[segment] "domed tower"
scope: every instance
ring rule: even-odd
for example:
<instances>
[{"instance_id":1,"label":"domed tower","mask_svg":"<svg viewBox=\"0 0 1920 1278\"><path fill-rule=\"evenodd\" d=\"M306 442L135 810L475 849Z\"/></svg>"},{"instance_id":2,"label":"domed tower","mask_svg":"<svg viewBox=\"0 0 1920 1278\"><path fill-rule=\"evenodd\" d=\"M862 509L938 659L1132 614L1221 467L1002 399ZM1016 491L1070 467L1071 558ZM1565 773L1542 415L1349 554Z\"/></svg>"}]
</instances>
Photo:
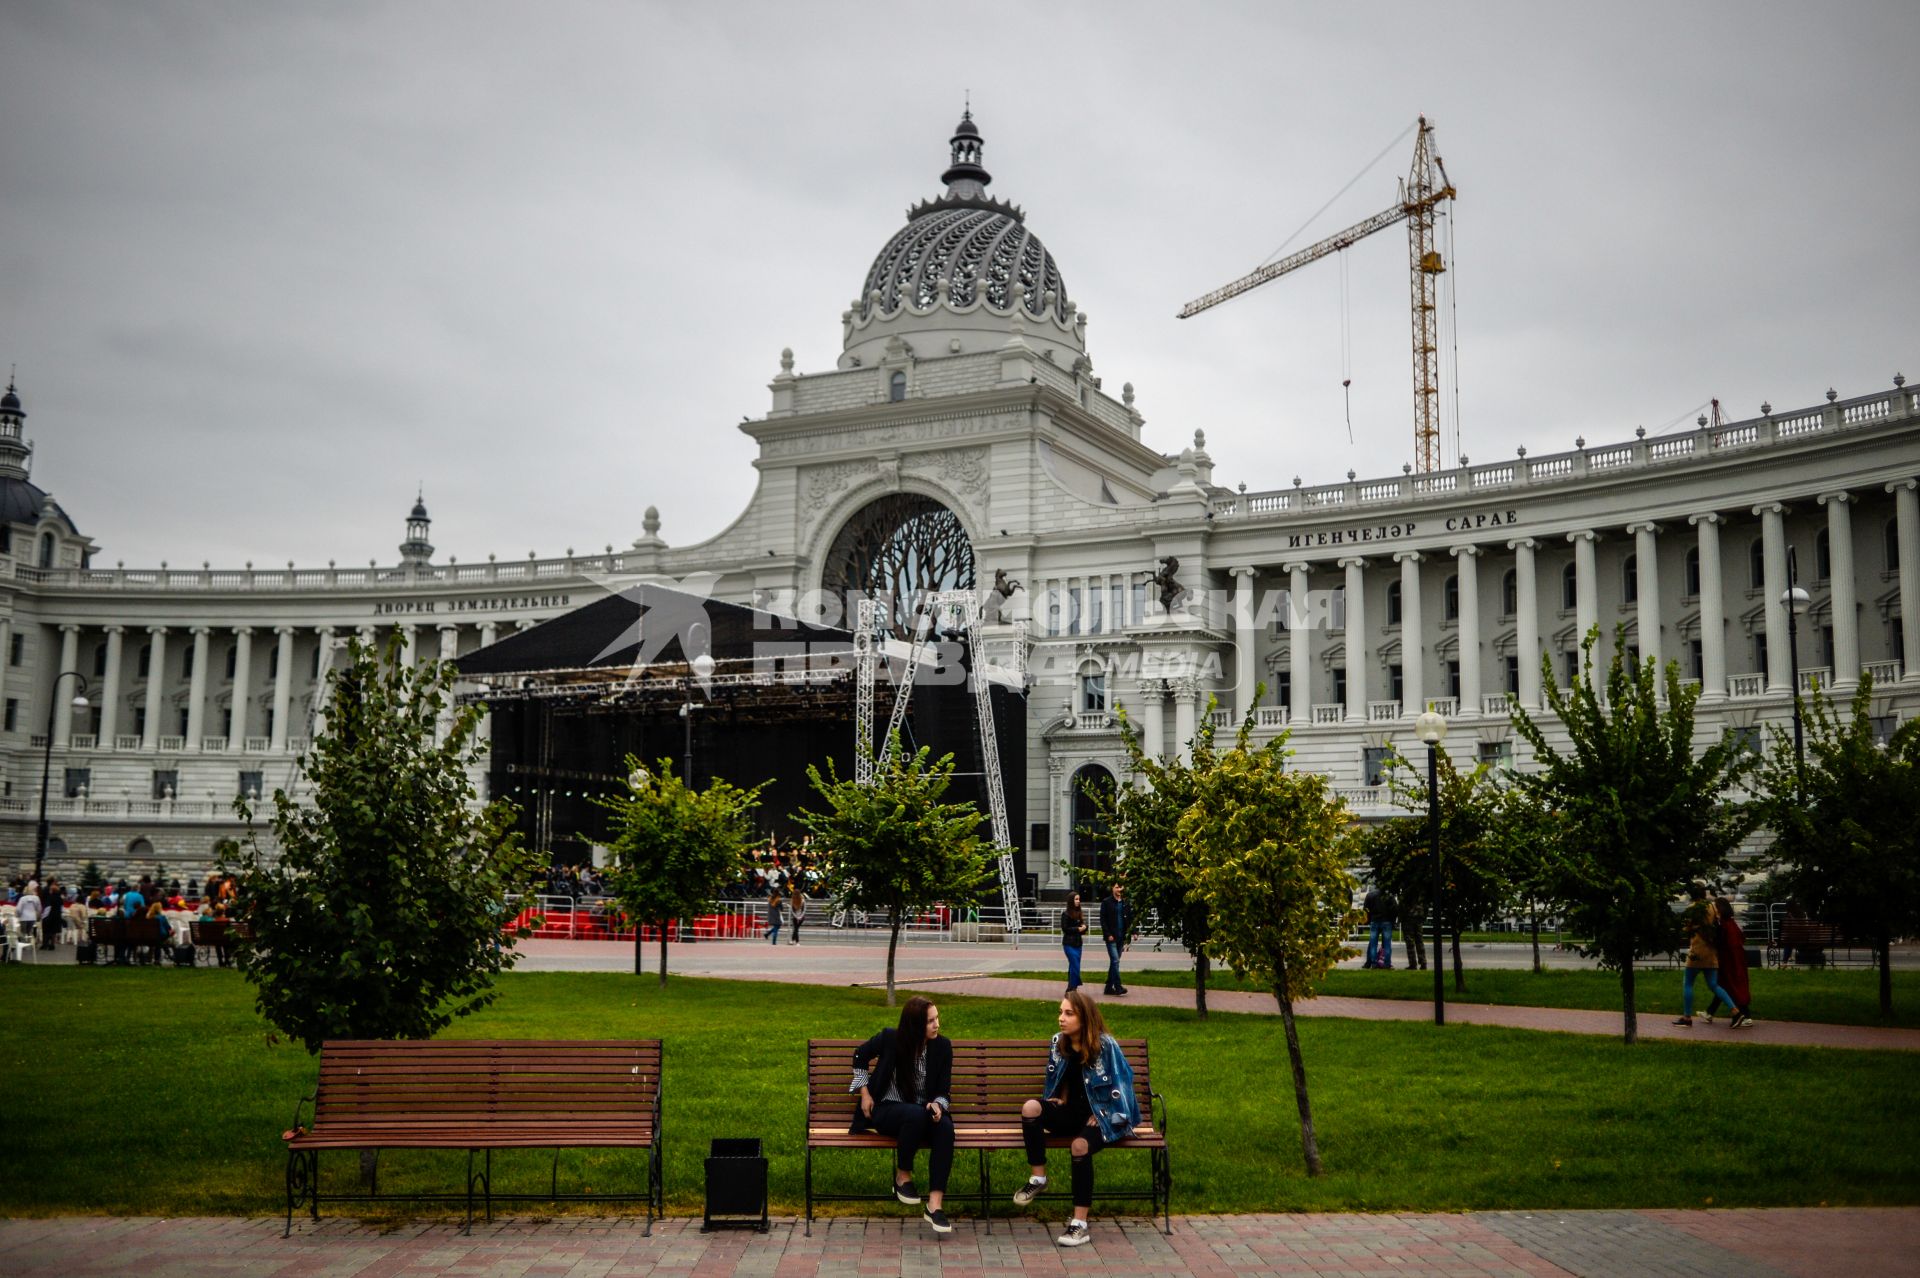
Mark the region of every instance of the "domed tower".
<instances>
[{"instance_id":1,"label":"domed tower","mask_svg":"<svg viewBox=\"0 0 1920 1278\"><path fill-rule=\"evenodd\" d=\"M428 541L430 520L421 489L406 521L407 539L399 546L402 566L423 566L430 563L434 548Z\"/></svg>"},{"instance_id":2,"label":"domed tower","mask_svg":"<svg viewBox=\"0 0 1920 1278\"><path fill-rule=\"evenodd\" d=\"M950 138L950 162L942 177L946 193L907 210L908 223L881 249L868 272L861 293L843 317L845 332L840 368L877 365L890 356L927 358L997 349L1018 332L1039 352L1054 351L1058 363L1069 367L1084 350L1084 317L1078 314L1051 254L1026 225L1022 209L985 193L992 179L983 164L984 141L968 110Z\"/></svg>"},{"instance_id":3,"label":"domed tower","mask_svg":"<svg viewBox=\"0 0 1920 1278\"><path fill-rule=\"evenodd\" d=\"M30 472L31 446L25 439L23 433L26 414L11 377L6 390L0 397L0 480L26 481Z\"/></svg>"},{"instance_id":4,"label":"domed tower","mask_svg":"<svg viewBox=\"0 0 1920 1278\"><path fill-rule=\"evenodd\" d=\"M91 541L79 534L71 519L49 495L29 480L32 445L24 436L24 422L27 415L12 379L0 398L0 554L10 555L43 568L86 563L93 549Z\"/></svg>"}]
</instances>

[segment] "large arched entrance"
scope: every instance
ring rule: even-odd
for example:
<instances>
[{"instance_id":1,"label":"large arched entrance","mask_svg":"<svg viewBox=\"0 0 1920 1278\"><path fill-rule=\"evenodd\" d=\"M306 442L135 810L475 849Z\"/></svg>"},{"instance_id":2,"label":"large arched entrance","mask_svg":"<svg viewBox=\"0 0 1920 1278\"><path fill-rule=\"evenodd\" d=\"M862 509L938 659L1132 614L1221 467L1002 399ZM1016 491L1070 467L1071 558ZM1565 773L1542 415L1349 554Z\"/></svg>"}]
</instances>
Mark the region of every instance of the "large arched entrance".
<instances>
[{"instance_id":1,"label":"large arched entrance","mask_svg":"<svg viewBox=\"0 0 1920 1278\"><path fill-rule=\"evenodd\" d=\"M1090 763L1074 772L1072 789L1072 827L1070 838L1072 881L1077 891L1084 872L1103 874L1112 869L1112 845L1104 810L1115 792L1116 783L1113 773L1100 764Z\"/></svg>"},{"instance_id":2,"label":"large arched entrance","mask_svg":"<svg viewBox=\"0 0 1920 1278\"><path fill-rule=\"evenodd\" d=\"M863 596L879 600L894 632L903 638L911 632L914 614L922 597L931 592L970 589L975 586L975 560L971 542L959 518L938 500L916 493L892 493L868 503L847 519L824 559L822 589L843 599L851 622L856 601Z\"/></svg>"}]
</instances>

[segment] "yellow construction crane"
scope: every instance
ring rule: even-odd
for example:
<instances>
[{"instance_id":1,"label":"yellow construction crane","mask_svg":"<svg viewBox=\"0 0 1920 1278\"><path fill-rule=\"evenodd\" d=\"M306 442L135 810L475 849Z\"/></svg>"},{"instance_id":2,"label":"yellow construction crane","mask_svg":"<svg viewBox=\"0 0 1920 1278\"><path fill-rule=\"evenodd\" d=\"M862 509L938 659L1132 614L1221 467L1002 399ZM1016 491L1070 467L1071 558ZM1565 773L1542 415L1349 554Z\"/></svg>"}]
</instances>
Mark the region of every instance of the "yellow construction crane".
<instances>
[{"instance_id":1,"label":"yellow construction crane","mask_svg":"<svg viewBox=\"0 0 1920 1278\"><path fill-rule=\"evenodd\" d=\"M1437 303L1438 276L1447 270L1434 237L1437 205L1457 195L1432 144L1432 127L1423 115L1420 119L1412 164L1399 203L1307 248L1280 259L1185 305L1178 318L1189 318L1329 254L1345 249L1366 236L1404 220L1408 222L1411 284L1416 469L1424 474L1440 468Z\"/></svg>"}]
</instances>

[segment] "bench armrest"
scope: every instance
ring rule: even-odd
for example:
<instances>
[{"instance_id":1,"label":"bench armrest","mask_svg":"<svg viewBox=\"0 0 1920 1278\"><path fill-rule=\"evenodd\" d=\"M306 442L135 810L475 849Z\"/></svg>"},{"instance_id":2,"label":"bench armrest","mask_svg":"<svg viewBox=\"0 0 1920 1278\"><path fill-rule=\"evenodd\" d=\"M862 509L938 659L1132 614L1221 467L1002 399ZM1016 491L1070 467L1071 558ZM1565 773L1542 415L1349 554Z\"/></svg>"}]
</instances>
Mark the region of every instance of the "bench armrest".
<instances>
[{"instance_id":1,"label":"bench armrest","mask_svg":"<svg viewBox=\"0 0 1920 1278\"><path fill-rule=\"evenodd\" d=\"M1167 1129L1167 1104L1163 1094L1157 1091L1149 1091L1150 1108L1153 1112L1156 1127L1164 1139Z\"/></svg>"},{"instance_id":2,"label":"bench armrest","mask_svg":"<svg viewBox=\"0 0 1920 1278\"><path fill-rule=\"evenodd\" d=\"M303 1106L312 1106L317 1104L317 1086L314 1092L297 1100L292 1122L289 1129L283 1135L283 1140L289 1140L305 1131L300 1122L301 1110Z\"/></svg>"}]
</instances>

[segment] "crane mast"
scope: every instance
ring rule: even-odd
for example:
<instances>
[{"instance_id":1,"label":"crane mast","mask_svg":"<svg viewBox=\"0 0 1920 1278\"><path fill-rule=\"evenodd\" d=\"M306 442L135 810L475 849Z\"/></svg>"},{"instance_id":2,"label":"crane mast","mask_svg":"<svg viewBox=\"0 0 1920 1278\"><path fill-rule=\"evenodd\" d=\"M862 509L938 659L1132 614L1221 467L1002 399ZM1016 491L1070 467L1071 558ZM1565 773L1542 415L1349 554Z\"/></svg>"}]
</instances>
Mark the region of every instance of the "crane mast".
<instances>
[{"instance_id":1,"label":"crane mast","mask_svg":"<svg viewBox=\"0 0 1920 1278\"><path fill-rule=\"evenodd\" d=\"M1447 270L1434 234L1438 204L1457 195L1446 175L1443 162L1432 147L1432 126L1424 116L1419 117L1414 155L1399 203L1293 254L1266 265L1185 305L1177 317L1187 319L1321 258L1345 249L1375 232L1403 221L1408 222L1412 317L1415 459L1416 470L1427 474L1440 468L1438 309L1438 277Z\"/></svg>"}]
</instances>

